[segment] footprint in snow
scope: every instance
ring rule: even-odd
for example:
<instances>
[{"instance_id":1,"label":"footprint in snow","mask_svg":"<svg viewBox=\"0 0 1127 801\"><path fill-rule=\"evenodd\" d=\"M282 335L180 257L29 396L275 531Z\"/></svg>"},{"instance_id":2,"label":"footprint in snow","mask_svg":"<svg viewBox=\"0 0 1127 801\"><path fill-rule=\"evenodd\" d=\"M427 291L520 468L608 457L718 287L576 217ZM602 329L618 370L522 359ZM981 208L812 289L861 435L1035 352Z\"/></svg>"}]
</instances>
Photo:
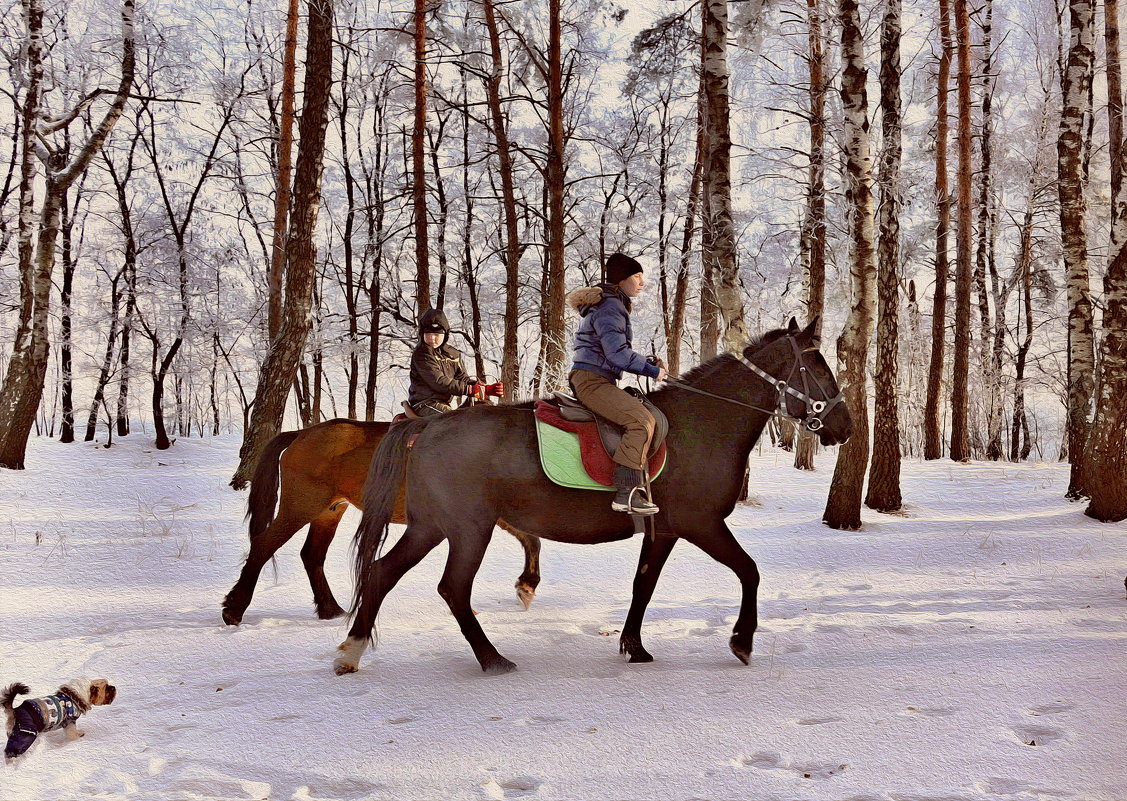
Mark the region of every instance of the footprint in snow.
<instances>
[{"instance_id":1,"label":"footprint in snow","mask_svg":"<svg viewBox=\"0 0 1127 801\"><path fill-rule=\"evenodd\" d=\"M824 780L839 775L847 770L849 766L845 763L821 762L817 763L801 762L796 763L776 752L761 752L750 756L738 758L735 762L736 767L748 767L763 770L775 770L787 772L802 778Z\"/></svg>"},{"instance_id":2,"label":"footprint in snow","mask_svg":"<svg viewBox=\"0 0 1127 801\"><path fill-rule=\"evenodd\" d=\"M943 717L953 715L957 710L953 708L941 707L922 707L908 706L905 711L897 714L904 716L909 716L921 715L927 717Z\"/></svg>"},{"instance_id":3,"label":"footprint in snow","mask_svg":"<svg viewBox=\"0 0 1127 801\"><path fill-rule=\"evenodd\" d=\"M873 589L872 585L865 583L861 583L863 584L845 585L844 589L851 591L865 591Z\"/></svg>"},{"instance_id":4,"label":"footprint in snow","mask_svg":"<svg viewBox=\"0 0 1127 801\"><path fill-rule=\"evenodd\" d=\"M1031 708L1029 714L1033 716L1054 715L1066 712L1074 708L1073 704L1062 701L1055 701L1046 704Z\"/></svg>"},{"instance_id":5,"label":"footprint in snow","mask_svg":"<svg viewBox=\"0 0 1127 801\"><path fill-rule=\"evenodd\" d=\"M486 797L495 801L506 801L510 799L521 798L535 794L539 789L542 783L538 778L522 776L506 780L490 780L481 785Z\"/></svg>"},{"instance_id":6,"label":"footprint in snow","mask_svg":"<svg viewBox=\"0 0 1127 801\"><path fill-rule=\"evenodd\" d=\"M821 725L839 722L843 722L844 718L833 716L821 718L803 718L796 721L798 725L810 726L815 725Z\"/></svg>"},{"instance_id":7,"label":"footprint in snow","mask_svg":"<svg viewBox=\"0 0 1127 801\"><path fill-rule=\"evenodd\" d=\"M1065 731L1056 727L1039 724L1021 724L1012 727L1012 731L1023 744L1031 746L1042 746L1053 742L1065 737Z\"/></svg>"}]
</instances>

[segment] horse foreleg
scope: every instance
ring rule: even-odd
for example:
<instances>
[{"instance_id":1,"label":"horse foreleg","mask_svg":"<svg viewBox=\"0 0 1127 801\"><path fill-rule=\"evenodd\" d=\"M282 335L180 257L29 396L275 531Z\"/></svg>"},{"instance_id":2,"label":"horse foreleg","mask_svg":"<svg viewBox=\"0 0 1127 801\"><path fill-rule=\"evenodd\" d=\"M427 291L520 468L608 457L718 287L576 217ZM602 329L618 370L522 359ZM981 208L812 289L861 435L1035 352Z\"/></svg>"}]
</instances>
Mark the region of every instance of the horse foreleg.
<instances>
[{"instance_id":1,"label":"horse foreleg","mask_svg":"<svg viewBox=\"0 0 1127 801\"><path fill-rule=\"evenodd\" d=\"M311 522L306 540L301 551L301 558L308 576L314 599L317 616L321 619L331 619L344 615L345 611L337 602L327 581L324 571L324 566L328 549L334 537L339 522L347 507L346 502L339 502L319 517Z\"/></svg>"},{"instance_id":2,"label":"horse foreleg","mask_svg":"<svg viewBox=\"0 0 1127 801\"><path fill-rule=\"evenodd\" d=\"M516 665L499 654L487 637L477 620L471 607L471 597L472 585L491 537L491 531L484 534L464 533L450 539L450 547L446 568L438 586L438 592L448 604L483 671L489 674L507 673L516 669Z\"/></svg>"},{"instance_id":3,"label":"horse foreleg","mask_svg":"<svg viewBox=\"0 0 1127 801\"><path fill-rule=\"evenodd\" d=\"M236 583L225 597L221 605L223 621L228 625L239 625L252 598L254 589L263 567L286 542L302 527L310 520L284 513L272 521L265 531L251 540L251 548Z\"/></svg>"},{"instance_id":4,"label":"horse foreleg","mask_svg":"<svg viewBox=\"0 0 1127 801\"><path fill-rule=\"evenodd\" d=\"M637 570L634 578L631 605L620 638L620 653L628 655L631 663L652 662L653 658L643 646L641 640L641 626L647 606L651 599L660 573L671 552L676 540L675 536L659 535L655 539L648 536L644 537Z\"/></svg>"},{"instance_id":5,"label":"horse foreleg","mask_svg":"<svg viewBox=\"0 0 1127 801\"><path fill-rule=\"evenodd\" d=\"M517 580L515 586L518 598L526 610L530 607L541 579L540 573L539 560L541 545L539 537L509 526L503 521L499 521L498 525L513 535L520 543L524 551L525 560L523 571Z\"/></svg>"},{"instance_id":6,"label":"horse foreleg","mask_svg":"<svg viewBox=\"0 0 1127 801\"><path fill-rule=\"evenodd\" d=\"M423 533L410 527L388 553L370 565L363 576L357 577L360 602L347 638L338 648L340 655L333 660L334 670L337 675L356 672L369 642L375 639L375 623L382 601L403 575L416 565L442 540L442 536Z\"/></svg>"},{"instance_id":7,"label":"horse foreleg","mask_svg":"<svg viewBox=\"0 0 1127 801\"><path fill-rule=\"evenodd\" d=\"M717 527L711 531L695 536L683 535L717 561L733 570L741 582L743 594L740 611L729 642L732 651L744 664L748 664L753 647L753 639L757 626L757 593L760 577L756 563L737 541L724 522L720 521Z\"/></svg>"}]
</instances>

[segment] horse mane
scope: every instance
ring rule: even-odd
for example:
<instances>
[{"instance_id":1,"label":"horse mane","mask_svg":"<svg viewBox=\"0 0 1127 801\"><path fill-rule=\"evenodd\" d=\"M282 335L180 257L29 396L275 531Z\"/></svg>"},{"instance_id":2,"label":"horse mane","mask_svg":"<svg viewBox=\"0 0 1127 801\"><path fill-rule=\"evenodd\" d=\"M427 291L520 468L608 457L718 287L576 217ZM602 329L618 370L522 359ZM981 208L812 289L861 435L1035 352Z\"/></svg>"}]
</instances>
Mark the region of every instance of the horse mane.
<instances>
[{"instance_id":1,"label":"horse mane","mask_svg":"<svg viewBox=\"0 0 1127 801\"><path fill-rule=\"evenodd\" d=\"M696 366L681 374L678 378L681 383L692 384L697 380L710 373L723 362L736 359L735 355L728 353L723 353ZM782 338L788 334L788 329L773 329L747 342L741 352L748 349L757 350L770 344Z\"/></svg>"}]
</instances>

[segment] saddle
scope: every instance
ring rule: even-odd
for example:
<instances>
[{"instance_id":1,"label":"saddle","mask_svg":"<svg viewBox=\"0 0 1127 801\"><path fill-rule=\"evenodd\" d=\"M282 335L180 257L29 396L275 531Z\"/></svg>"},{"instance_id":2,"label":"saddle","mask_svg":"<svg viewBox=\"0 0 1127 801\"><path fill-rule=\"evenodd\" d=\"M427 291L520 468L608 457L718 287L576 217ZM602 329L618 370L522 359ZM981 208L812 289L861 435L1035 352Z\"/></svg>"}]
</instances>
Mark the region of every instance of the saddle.
<instances>
[{"instance_id":1,"label":"saddle","mask_svg":"<svg viewBox=\"0 0 1127 801\"><path fill-rule=\"evenodd\" d=\"M582 489L613 489L614 462L611 457L619 445L624 428L593 413L572 396L562 392L556 392L552 398L537 400L535 407L542 460L549 477L558 483ZM664 414L639 393L634 393L655 418L655 429L648 456L648 472L655 478L664 467L666 459L665 438L668 432L668 422ZM553 441L551 445L544 439L546 432L541 426L546 426L548 431L558 429L575 435L572 441L578 440L578 453L573 457L565 457L559 448L567 449L566 443Z\"/></svg>"}]
</instances>

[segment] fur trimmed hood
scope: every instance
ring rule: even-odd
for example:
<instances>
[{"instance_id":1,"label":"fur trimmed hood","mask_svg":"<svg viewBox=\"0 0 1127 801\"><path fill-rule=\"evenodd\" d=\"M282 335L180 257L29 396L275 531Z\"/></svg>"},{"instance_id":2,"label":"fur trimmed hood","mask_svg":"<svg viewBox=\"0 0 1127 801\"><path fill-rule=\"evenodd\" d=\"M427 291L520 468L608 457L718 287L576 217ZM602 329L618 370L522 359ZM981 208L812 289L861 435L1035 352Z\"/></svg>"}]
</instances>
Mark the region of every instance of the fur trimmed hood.
<instances>
[{"instance_id":1,"label":"fur trimmed hood","mask_svg":"<svg viewBox=\"0 0 1127 801\"><path fill-rule=\"evenodd\" d=\"M604 296L604 289L600 286L589 286L573 290L566 297L567 305L575 311L584 315L584 307L594 306L601 302Z\"/></svg>"}]
</instances>

